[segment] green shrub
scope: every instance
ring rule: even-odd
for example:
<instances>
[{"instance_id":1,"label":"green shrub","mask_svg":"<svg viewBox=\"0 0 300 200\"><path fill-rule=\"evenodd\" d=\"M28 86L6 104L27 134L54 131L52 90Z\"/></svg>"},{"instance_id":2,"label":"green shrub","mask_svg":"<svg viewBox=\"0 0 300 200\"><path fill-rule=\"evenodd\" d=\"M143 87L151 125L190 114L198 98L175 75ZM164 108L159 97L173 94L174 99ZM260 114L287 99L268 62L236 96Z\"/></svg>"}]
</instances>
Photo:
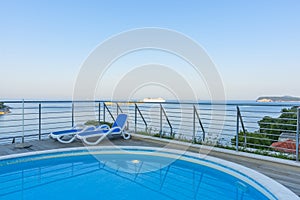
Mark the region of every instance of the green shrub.
<instances>
[{"instance_id":1,"label":"green shrub","mask_svg":"<svg viewBox=\"0 0 300 200\"><path fill-rule=\"evenodd\" d=\"M259 149L268 149L272 142L270 139L270 138L263 134L259 133L254 133L246 132L246 134L245 134L242 132L240 132L238 136L238 138L239 146L244 147ZM236 135L235 137L231 139L232 145L236 146ZM246 137L246 143L244 146L245 140L245 135Z\"/></svg>"},{"instance_id":2,"label":"green shrub","mask_svg":"<svg viewBox=\"0 0 300 200\"><path fill-rule=\"evenodd\" d=\"M297 108L298 107L294 106L290 108L285 108L280 112L282 112L278 118L273 118L269 116L266 116L258 122L259 126L259 131L254 133L246 132L244 135L244 132L240 132L238 138L239 136L239 146L241 147L245 147L259 149L265 149L263 150L269 149L269 146L274 142L278 141L279 136L283 132L287 132L296 131L297 117ZM231 139L232 145L236 145L236 135L235 137ZM245 135L246 137L246 145L245 142Z\"/></svg>"},{"instance_id":3,"label":"green shrub","mask_svg":"<svg viewBox=\"0 0 300 200\"><path fill-rule=\"evenodd\" d=\"M99 121L101 122L99 122L95 120L88 120L88 121L83 124L86 125L90 125L97 126L101 125L106 124L110 127L112 126L112 123L108 122Z\"/></svg>"},{"instance_id":4,"label":"green shrub","mask_svg":"<svg viewBox=\"0 0 300 200\"><path fill-rule=\"evenodd\" d=\"M173 139L175 138L169 135L164 134L166 133L160 134L161 133L157 133L152 136L157 137L159 137L169 139Z\"/></svg>"},{"instance_id":5,"label":"green shrub","mask_svg":"<svg viewBox=\"0 0 300 200\"><path fill-rule=\"evenodd\" d=\"M4 102L0 102L0 109L9 109L9 107L5 105L4 106Z\"/></svg>"},{"instance_id":6,"label":"green shrub","mask_svg":"<svg viewBox=\"0 0 300 200\"><path fill-rule=\"evenodd\" d=\"M278 141L279 135L283 132L287 132L296 131L297 117L297 108L298 107L294 106L290 108L286 108L282 109L282 113L278 118L274 118L267 116L266 116L261 120L258 122L260 127L259 131L266 134L266 136L272 140L272 142Z\"/></svg>"}]
</instances>

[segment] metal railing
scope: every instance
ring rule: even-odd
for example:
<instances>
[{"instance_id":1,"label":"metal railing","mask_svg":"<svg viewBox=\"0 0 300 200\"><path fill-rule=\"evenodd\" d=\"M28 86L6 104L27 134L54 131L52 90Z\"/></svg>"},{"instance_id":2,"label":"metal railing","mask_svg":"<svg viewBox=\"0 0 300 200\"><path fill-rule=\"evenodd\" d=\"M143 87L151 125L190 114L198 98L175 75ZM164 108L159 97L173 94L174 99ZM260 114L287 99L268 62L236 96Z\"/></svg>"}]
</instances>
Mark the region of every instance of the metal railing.
<instances>
[{"instance_id":1,"label":"metal railing","mask_svg":"<svg viewBox=\"0 0 300 200\"><path fill-rule=\"evenodd\" d=\"M89 121L102 122L113 122L119 113L126 113L130 116L127 127L128 131L172 139L183 140L189 142L210 145L215 145L226 148L234 149L238 151L247 151L294 159L299 161L299 140L300 112L298 107L300 104L276 103L217 103L203 102L191 103L165 102L157 103L135 102L127 102L117 101L113 102L97 101L1 101L9 107L10 113L0 115L0 143L24 142L32 140L38 140L45 139L50 132L67 129L77 124Z\"/></svg>"}]
</instances>

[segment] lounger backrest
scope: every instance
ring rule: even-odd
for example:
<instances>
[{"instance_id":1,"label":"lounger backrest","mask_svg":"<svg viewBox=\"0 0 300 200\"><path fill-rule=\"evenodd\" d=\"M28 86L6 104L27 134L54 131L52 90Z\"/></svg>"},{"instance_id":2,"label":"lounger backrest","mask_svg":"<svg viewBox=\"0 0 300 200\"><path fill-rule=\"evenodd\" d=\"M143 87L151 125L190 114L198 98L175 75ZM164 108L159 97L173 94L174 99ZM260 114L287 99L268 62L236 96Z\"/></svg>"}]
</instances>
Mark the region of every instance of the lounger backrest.
<instances>
[{"instance_id":1,"label":"lounger backrest","mask_svg":"<svg viewBox=\"0 0 300 200\"><path fill-rule=\"evenodd\" d=\"M125 126L127 121L128 115L126 114L119 114L116 119L112 126L113 127L120 127L122 130Z\"/></svg>"}]
</instances>

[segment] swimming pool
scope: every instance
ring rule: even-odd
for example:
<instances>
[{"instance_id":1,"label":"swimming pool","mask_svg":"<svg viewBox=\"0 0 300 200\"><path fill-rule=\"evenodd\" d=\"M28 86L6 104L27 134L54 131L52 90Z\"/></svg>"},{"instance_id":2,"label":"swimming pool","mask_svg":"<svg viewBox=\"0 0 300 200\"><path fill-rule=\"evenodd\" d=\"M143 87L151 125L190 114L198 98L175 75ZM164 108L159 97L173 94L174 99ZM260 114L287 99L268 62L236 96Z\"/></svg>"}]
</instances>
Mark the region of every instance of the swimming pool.
<instances>
[{"instance_id":1,"label":"swimming pool","mask_svg":"<svg viewBox=\"0 0 300 200\"><path fill-rule=\"evenodd\" d=\"M199 158L199 154L185 153L173 150L164 150L157 148L133 147L122 147L122 149L109 147L100 148L73 148L61 150L53 150L2 157L0 163L0 200L29 200L41 199L45 200L76 199L182 199L240 199L246 200L255 199L298 199L296 195L278 183L254 171L236 164L210 157Z\"/></svg>"}]
</instances>

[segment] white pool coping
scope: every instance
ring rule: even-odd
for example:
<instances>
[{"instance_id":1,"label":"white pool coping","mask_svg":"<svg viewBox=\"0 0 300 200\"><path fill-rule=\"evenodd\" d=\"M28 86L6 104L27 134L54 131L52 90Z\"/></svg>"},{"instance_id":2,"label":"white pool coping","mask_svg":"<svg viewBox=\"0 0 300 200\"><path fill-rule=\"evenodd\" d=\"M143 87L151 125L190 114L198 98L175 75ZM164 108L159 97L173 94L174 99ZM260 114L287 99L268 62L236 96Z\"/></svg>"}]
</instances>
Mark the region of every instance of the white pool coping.
<instances>
[{"instance_id":1,"label":"white pool coping","mask_svg":"<svg viewBox=\"0 0 300 200\"><path fill-rule=\"evenodd\" d=\"M279 200L295 200L300 199L297 195L279 183L272 179L256 171L238 164L214 157L201 154L178 150L161 148L157 147L151 147L129 146L103 146L99 147L78 147L58 149L47 150L31 152L2 156L0 157L0 161L2 160L22 157L27 156L31 156L45 154L57 153L74 151L89 150L99 150L103 151L112 150L132 149L137 150L152 150L158 153L171 153L177 156L183 155L203 159L203 158L207 161L221 165L225 166L229 170L232 169L253 179L271 193ZM184 156L179 158L181 159L189 161L189 158ZM226 172L223 170L226 174L228 171Z\"/></svg>"}]
</instances>

